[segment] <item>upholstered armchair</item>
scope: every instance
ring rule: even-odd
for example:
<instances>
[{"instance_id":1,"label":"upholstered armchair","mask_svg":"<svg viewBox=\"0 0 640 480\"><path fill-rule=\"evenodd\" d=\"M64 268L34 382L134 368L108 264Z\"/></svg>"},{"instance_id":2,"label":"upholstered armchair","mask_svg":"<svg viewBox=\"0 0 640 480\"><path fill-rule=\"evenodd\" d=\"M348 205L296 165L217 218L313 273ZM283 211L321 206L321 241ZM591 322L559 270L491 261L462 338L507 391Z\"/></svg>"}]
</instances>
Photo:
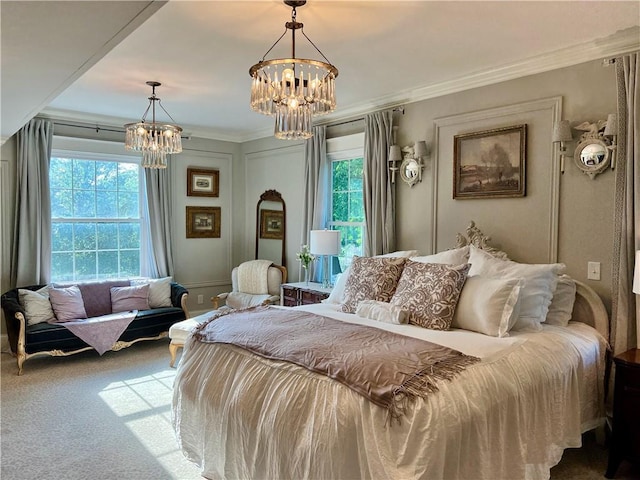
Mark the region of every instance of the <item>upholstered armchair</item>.
<instances>
[{"instance_id":1,"label":"upholstered armchair","mask_svg":"<svg viewBox=\"0 0 640 480\"><path fill-rule=\"evenodd\" d=\"M221 301L225 299L227 308L238 309L267 304L278 304L280 300L280 285L286 282L287 276L287 267L277 265L265 260L252 260L241 264L232 270L232 291L219 294L211 298L215 310L221 308Z\"/></svg>"}]
</instances>

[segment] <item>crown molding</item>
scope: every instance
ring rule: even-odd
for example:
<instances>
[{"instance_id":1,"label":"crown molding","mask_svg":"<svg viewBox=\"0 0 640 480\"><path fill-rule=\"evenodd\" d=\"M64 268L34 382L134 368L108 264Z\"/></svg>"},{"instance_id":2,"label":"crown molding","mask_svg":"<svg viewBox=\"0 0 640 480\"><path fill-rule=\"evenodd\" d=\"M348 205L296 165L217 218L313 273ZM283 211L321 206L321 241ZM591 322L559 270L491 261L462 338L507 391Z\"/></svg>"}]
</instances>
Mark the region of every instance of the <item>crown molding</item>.
<instances>
[{"instance_id":1,"label":"crown molding","mask_svg":"<svg viewBox=\"0 0 640 480\"><path fill-rule=\"evenodd\" d=\"M416 102L502 82L605 58L617 56L640 50L640 26L630 28L620 31L606 38L568 47L525 59L517 62L497 66L450 80L413 89L406 90L371 100L339 111L339 116L332 116L330 121L337 121L354 117L378 109Z\"/></svg>"},{"instance_id":2,"label":"crown molding","mask_svg":"<svg viewBox=\"0 0 640 480\"><path fill-rule=\"evenodd\" d=\"M484 70L470 73L451 80L393 93L353 105L323 117L319 124L329 125L336 122L356 118L372 111L404 104L416 102L502 82L605 58L613 57L640 50L640 26L634 26L603 38L549 52L512 63L493 66ZM239 131L232 132L193 126L192 128L183 126L186 136L238 143L242 143L272 136L274 128L270 127L246 133ZM41 115L57 120L67 120L120 128L131 119L96 115L77 112L45 108Z\"/></svg>"}]
</instances>

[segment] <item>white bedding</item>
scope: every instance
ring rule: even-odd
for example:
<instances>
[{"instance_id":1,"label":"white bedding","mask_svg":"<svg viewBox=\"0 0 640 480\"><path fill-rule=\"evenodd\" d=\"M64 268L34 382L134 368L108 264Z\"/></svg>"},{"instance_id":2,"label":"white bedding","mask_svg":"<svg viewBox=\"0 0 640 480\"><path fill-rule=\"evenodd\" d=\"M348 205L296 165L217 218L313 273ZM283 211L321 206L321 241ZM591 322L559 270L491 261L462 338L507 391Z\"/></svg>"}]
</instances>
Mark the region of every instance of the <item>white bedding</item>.
<instances>
[{"instance_id":1,"label":"white bedding","mask_svg":"<svg viewBox=\"0 0 640 480\"><path fill-rule=\"evenodd\" d=\"M202 475L211 479L346 479L365 478L388 479L548 479L549 469L559 461L564 448L580 446L581 434L603 422L603 382L605 341L592 327L572 321L568 327L546 326L540 333L516 333L504 339L462 330L434 331L410 325L385 324L338 312L337 305L319 304L299 308L346 321L371 325L428 340L482 358L450 382L442 382L438 392L415 402L400 424L386 425L386 411L335 381L288 363L266 360L233 346L187 341L174 387L173 422L184 455L202 468Z\"/></svg>"}]
</instances>

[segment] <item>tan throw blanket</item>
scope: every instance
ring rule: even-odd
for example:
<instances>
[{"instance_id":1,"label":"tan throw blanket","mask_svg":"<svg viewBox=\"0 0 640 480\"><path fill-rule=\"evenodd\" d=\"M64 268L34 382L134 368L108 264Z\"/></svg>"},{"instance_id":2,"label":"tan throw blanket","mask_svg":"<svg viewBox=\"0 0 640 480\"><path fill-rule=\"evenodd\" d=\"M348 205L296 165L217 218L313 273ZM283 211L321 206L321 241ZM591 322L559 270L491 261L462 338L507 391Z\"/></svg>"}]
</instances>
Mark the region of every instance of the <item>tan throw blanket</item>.
<instances>
[{"instance_id":1,"label":"tan throw blanket","mask_svg":"<svg viewBox=\"0 0 640 480\"><path fill-rule=\"evenodd\" d=\"M388 410L390 417L398 419L405 411L409 401L419 397L425 398L429 393L437 391L439 380L450 380L467 366L478 361L476 357L467 356L458 351L422 340L366 326L352 324L295 309L280 309L269 306L261 306L239 311L233 311L217 315L197 328L193 338L199 342L233 344L268 359L288 361L336 380L369 399L373 403Z\"/></svg>"},{"instance_id":2,"label":"tan throw blanket","mask_svg":"<svg viewBox=\"0 0 640 480\"><path fill-rule=\"evenodd\" d=\"M237 273L238 277L238 291L245 293L259 295L264 294L268 294L268 270L272 263L271 261L265 260L252 260L239 265Z\"/></svg>"}]
</instances>

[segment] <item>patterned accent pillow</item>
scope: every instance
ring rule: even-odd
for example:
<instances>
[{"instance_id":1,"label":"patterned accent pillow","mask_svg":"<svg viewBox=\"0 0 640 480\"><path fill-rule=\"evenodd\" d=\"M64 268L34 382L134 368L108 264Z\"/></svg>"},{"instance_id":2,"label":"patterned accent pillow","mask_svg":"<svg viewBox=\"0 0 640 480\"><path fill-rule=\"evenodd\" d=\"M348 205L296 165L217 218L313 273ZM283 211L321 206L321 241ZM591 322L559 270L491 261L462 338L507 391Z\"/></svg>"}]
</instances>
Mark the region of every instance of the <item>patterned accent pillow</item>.
<instances>
[{"instance_id":1,"label":"patterned accent pillow","mask_svg":"<svg viewBox=\"0 0 640 480\"><path fill-rule=\"evenodd\" d=\"M449 330L460 295L470 268L470 264L455 265L422 263L408 260L390 303L409 311L409 323L435 330Z\"/></svg>"},{"instance_id":2,"label":"patterned accent pillow","mask_svg":"<svg viewBox=\"0 0 640 480\"><path fill-rule=\"evenodd\" d=\"M348 313L355 313L359 302L365 300L373 300L387 302L393 297L406 260L404 257L391 258L387 257L362 257L354 256L350 267L350 271L345 288L342 311Z\"/></svg>"}]
</instances>

